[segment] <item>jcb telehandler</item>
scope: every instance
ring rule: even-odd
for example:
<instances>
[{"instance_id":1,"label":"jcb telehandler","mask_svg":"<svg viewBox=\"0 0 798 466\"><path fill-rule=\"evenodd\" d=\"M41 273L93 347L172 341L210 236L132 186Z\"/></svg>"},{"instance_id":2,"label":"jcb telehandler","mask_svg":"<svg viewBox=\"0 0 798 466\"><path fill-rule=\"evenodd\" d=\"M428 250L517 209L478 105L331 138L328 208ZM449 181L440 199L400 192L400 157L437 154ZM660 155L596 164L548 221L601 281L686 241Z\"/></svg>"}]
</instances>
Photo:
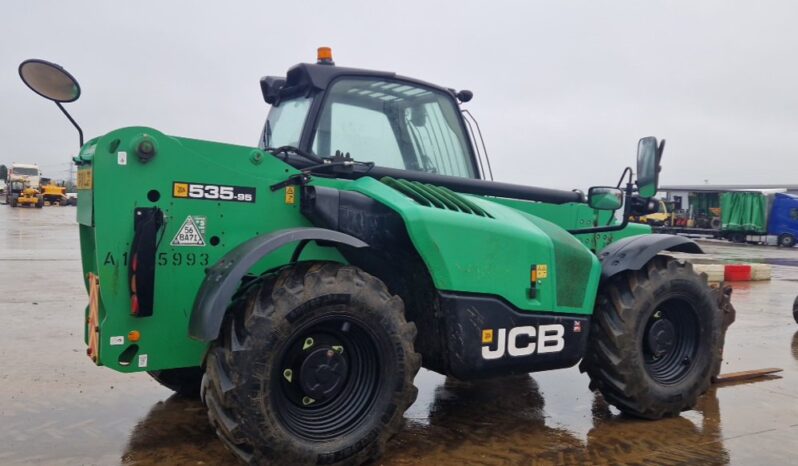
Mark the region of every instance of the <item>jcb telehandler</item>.
<instances>
[{"instance_id":1,"label":"jcb telehandler","mask_svg":"<svg viewBox=\"0 0 798 466\"><path fill-rule=\"evenodd\" d=\"M583 193L487 181L487 157L478 150L478 127L459 108L473 95L391 73L334 66L329 49L321 48L318 63L295 65L283 77L261 78L262 97L271 107L257 148L169 136L149 127L122 128L83 143L74 160L78 167L78 217L83 266L90 301L85 314L88 355L95 363L123 372L147 371L162 384L181 393L200 393L218 436L243 462L293 464L359 464L379 456L389 438L401 428L404 410L417 398L414 377L421 366L463 380L570 367L578 363L607 401L630 415L657 420L691 408L720 368L728 295L712 289L688 264L660 254L664 251L701 252L698 245L682 237L650 234L650 227L627 223L630 214L642 214L656 190L663 144L648 136L638 142L636 181L628 168L617 185L593 187ZM18 68L23 81L35 92L60 104L78 99L81 90L73 77L56 64L30 59Z\"/></svg>"}]
</instances>

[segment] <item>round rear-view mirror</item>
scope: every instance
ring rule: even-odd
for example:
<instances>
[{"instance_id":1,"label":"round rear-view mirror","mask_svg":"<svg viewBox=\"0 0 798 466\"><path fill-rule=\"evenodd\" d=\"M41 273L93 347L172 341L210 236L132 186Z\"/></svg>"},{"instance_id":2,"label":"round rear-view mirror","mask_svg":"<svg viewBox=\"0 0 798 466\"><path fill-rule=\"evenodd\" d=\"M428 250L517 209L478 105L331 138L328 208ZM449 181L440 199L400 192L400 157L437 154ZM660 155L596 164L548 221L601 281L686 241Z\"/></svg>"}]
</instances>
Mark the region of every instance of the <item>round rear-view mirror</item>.
<instances>
[{"instance_id":1,"label":"round rear-view mirror","mask_svg":"<svg viewBox=\"0 0 798 466\"><path fill-rule=\"evenodd\" d=\"M56 102L65 103L72 102L78 99L80 95L80 87L76 79L59 65L38 59L30 59L21 63L19 67L19 74L24 83L32 90L36 93L45 98Z\"/></svg>"}]
</instances>

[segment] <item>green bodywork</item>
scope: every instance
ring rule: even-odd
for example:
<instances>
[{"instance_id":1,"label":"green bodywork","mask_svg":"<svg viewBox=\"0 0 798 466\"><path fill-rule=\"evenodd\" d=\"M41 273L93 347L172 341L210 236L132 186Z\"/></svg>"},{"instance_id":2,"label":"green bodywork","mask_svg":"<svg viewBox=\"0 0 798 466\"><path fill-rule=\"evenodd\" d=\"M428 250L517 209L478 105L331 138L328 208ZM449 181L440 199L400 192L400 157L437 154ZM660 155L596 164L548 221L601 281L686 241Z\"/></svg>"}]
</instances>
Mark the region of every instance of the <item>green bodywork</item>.
<instances>
[{"instance_id":1,"label":"green bodywork","mask_svg":"<svg viewBox=\"0 0 798 466\"><path fill-rule=\"evenodd\" d=\"M188 324L195 298L209 267L238 245L251 238L278 230L312 225L300 212L300 189L291 200L284 189L272 191L268 187L300 172L278 158L258 149L168 136L149 128L134 127L116 130L86 143L75 160L79 167L78 217L84 273L99 276L99 363L125 373L200 365L207 345L188 336ZM452 202L464 202L484 215L424 205L391 186L390 181L364 177L355 181L314 176L310 184L361 193L396 211L403 220L409 236L438 290L499 296L521 311L591 315L602 269L595 253L616 239L651 232L649 227L634 224L613 233L573 235L565 231L611 223L611 213L595 211L584 204L550 204L493 197L443 193ZM134 208L158 206L165 214L165 225L157 250L154 315L148 317L131 316L128 257L133 237ZM175 181L255 188L255 202L231 202L175 197L172 192ZM204 226L204 246L171 245L189 215ZM256 274L288 264L294 248L291 244L264 258L250 272ZM311 244L302 252L302 260L346 261L335 248ZM135 156L135 147L144 137L154 142L157 155L145 163ZM529 293L531 268L537 268L537 294ZM135 329L141 336L134 348L127 335Z\"/></svg>"}]
</instances>

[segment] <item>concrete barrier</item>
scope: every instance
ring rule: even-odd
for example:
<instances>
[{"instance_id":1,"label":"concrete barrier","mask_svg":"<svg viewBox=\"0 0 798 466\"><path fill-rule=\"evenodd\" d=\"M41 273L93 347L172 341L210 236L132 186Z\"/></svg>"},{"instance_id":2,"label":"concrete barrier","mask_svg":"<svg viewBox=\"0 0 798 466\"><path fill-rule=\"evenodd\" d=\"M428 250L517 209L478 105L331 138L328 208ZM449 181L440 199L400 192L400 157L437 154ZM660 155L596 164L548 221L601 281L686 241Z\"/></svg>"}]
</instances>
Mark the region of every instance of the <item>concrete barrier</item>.
<instances>
[{"instance_id":1,"label":"concrete barrier","mask_svg":"<svg viewBox=\"0 0 798 466\"><path fill-rule=\"evenodd\" d=\"M703 273L707 274L707 278L710 283L718 283L724 280L724 273L725 266L722 264L693 264L693 268L695 272L699 274Z\"/></svg>"},{"instance_id":2,"label":"concrete barrier","mask_svg":"<svg viewBox=\"0 0 798 466\"><path fill-rule=\"evenodd\" d=\"M706 273L709 283L717 283L723 281L757 281L770 280L772 275L772 267L768 264L755 263L751 264L710 264L700 263L692 265L696 273Z\"/></svg>"}]
</instances>

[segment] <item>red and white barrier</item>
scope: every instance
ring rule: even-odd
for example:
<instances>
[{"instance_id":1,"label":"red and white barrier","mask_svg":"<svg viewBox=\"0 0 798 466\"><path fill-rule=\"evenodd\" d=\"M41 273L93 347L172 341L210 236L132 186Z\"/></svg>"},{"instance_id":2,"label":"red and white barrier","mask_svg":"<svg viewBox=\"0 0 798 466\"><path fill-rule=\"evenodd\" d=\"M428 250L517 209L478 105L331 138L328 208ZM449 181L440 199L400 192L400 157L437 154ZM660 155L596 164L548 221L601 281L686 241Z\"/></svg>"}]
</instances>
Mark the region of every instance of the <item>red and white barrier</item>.
<instances>
[{"instance_id":1,"label":"red and white barrier","mask_svg":"<svg viewBox=\"0 0 798 466\"><path fill-rule=\"evenodd\" d=\"M719 282L723 281L730 282L771 280L771 265L756 263L745 263L743 264L692 264L696 273L706 273L709 282Z\"/></svg>"}]
</instances>

